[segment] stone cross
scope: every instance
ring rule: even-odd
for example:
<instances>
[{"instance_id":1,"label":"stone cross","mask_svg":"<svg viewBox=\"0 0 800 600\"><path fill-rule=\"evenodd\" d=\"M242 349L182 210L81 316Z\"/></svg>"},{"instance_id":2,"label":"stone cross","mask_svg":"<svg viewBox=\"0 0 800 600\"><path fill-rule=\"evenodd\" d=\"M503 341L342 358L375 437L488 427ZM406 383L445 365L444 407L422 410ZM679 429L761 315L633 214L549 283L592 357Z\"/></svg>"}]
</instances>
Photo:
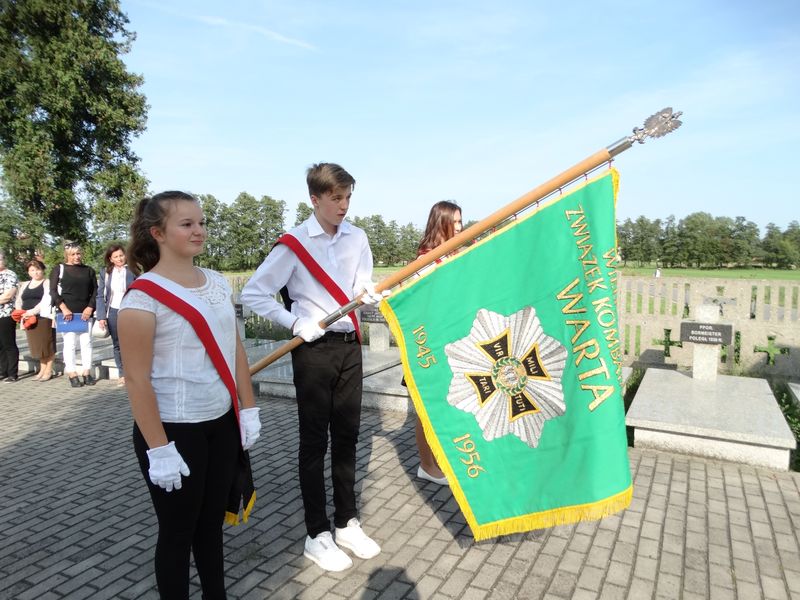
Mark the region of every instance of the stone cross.
<instances>
[{"instance_id":1,"label":"stone cross","mask_svg":"<svg viewBox=\"0 0 800 600\"><path fill-rule=\"evenodd\" d=\"M767 337L768 342L766 347L760 346L754 346L754 353L763 352L767 354L767 365L775 365L775 356L781 354L789 354L791 350L787 347L780 347L775 344L775 340L777 336L773 334Z\"/></svg>"},{"instance_id":2,"label":"stone cross","mask_svg":"<svg viewBox=\"0 0 800 600\"><path fill-rule=\"evenodd\" d=\"M664 331L664 340L653 339L653 343L657 345L662 345L664 349L663 353L665 357L670 357L670 347L673 346L678 347L682 347L682 341L676 340L671 340L671 329L666 328L662 331Z\"/></svg>"}]
</instances>

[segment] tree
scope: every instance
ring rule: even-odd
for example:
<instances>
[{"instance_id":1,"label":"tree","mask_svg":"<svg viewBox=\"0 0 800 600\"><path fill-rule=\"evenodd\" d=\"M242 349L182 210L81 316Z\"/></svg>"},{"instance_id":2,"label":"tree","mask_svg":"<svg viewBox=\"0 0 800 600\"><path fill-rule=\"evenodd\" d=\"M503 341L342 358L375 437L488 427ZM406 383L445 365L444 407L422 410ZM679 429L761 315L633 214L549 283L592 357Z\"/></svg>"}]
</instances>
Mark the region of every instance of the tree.
<instances>
[{"instance_id":1,"label":"tree","mask_svg":"<svg viewBox=\"0 0 800 600\"><path fill-rule=\"evenodd\" d=\"M295 221L294 226L297 226L309 218L313 211L312 207L306 203L301 201L298 205L296 211L296 217Z\"/></svg>"},{"instance_id":2,"label":"tree","mask_svg":"<svg viewBox=\"0 0 800 600\"><path fill-rule=\"evenodd\" d=\"M765 234L761 242L761 247L764 254L764 259L766 267L771 267L780 262L782 234L778 226L773 223L767 223Z\"/></svg>"},{"instance_id":3,"label":"tree","mask_svg":"<svg viewBox=\"0 0 800 600\"><path fill-rule=\"evenodd\" d=\"M221 240L220 246L224 252L221 262L222 269L234 271L255 269L261 262L284 229L284 220L285 202L275 200L268 196L264 196L259 200L245 192L241 192L230 206L223 206L220 212L220 219L222 223Z\"/></svg>"},{"instance_id":4,"label":"tree","mask_svg":"<svg viewBox=\"0 0 800 600\"><path fill-rule=\"evenodd\" d=\"M26 231L32 229L34 219L43 222L46 230L57 236L83 240L87 238L87 217L92 214L110 215L108 229L103 235L116 235L122 217L144 186L137 169L138 159L129 148L131 137L144 131L146 114L145 96L138 91L143 81L141 76L129 73L120 57L129 51L134 35L125 29L129 19L121 12L118 0L1 0L0 5L0 165L3 185L12 203L19 207L25 217L21 226ZM122 201L121 211L108 211L109 205ZM92 210L100 200L98 211Z\"/></svg>"},{"instance_id":5,"label":"tree","mask_svg":"<svg viewBox=\"0 0 800 600\"><path fill-rule=\"evenodd\" d=\"M361 221L361 224L355 223L366 232L373 254L374 261L376 265L387 265L391 264L391 259L396 253L397 243L392 238L392 229L386 224L381 215L373 215Z\"/></svg>"},{"instance_id":6,"label":"tree","mask_svg":"<svg viewBox=\"0 0 800 600\"><path fill-rule=\"evenodd\" d=\"M747 221L743 216L736 217L732 227L733 255L732 257L737 264L745 266L750 266L754 258L759 258L761 254L759 230L757 225L751 221Z\"/></svg>"},{"instance_id":7,"label":"tree","mask_svg":"<svg viewBox=\"0 0 800 600\"><path fill-rule=\"evenodd\" d=\"M709 264L716 264L719 254L716 241L711 236L714 219L708 212L697 212L689 215L680 221L678 227L680 240L686 254L687 263L698 267Z\"/></svg>"},{"instance_id":8,"label":"tree","mask_svg":"<svg viewBox=\"0 0 800 600\"><path fill-rule=\"evenodd\" d=\"M621 224L617 223L617 238L618 252L620 257L623 262L623 266L627 266L627 261L631 259L633 234L633 223L629 217Z\"/></svg>"},{"instance_id":9,"label":"tree","mask_svg":"<svg viewBox=\"0 0 800 600\"><path fill-rule=\"evenodd\" d=\"M205 218L208 237L205 246L205 250L198 259L198 264L205 267L217 270L221 270L226 250L223 242L225 235L225 231L226 223L222 220L223 206L213 195L208 195L202 194L198 196Z\"/></svg>"},{"instance_id":10,"label":"tree","mask_svg":"<svg viewBox=\"0 0 800 600\"><path fill-rule=\"evenodd\" d=\"M128 239L130 226L136 206L147 193L147 180L130 164L121 164L97 174L92 184L92 196L96 199L91 208L93 232L95 239L101 244L115 240Z\"/></svg>"},{"instance_id":11,"label":"tree","mask_svg":"<svg viewBox=\"0 0 800 600\"><path fill-rule=\"evenodd\" d=\"M660 260L665 267L673 267L682 264L685 259L685 254L681 245L675 215L670 215L665 221L662 230L660 242L661 251L660 252Z\"/></svg>"},{"instance_id":12,"label":"tree","mask_svg":"<svg viewBox=\"0 0 800 600\"><path fill-rule=\"evenodd\" d=\"M783 233L783 237L792 248L800 255L800 223L796 220L791 222L787 228Z\"/></svg>"},{"instance_id":13,"label":"tree","mask_svg":"<svg viewBox=\"0 0 800 600\"><path fill-rule=\"evenodd\" d=\"M221 214L224 224L223 242L222 247L226 249L222 263L223 269L236 271L255 268L261 260L262 255L260 245L262 235L258 203L255 197L243 191L237 197L232 204L223 208Z\"/></svg>"},{"instance_id":14,"label":"tree","mask_svg":"<svg viewBox=\"0 0 800 600\"><path fill-rule=\"evenodd\" d=\"M630 254L627 258L638 261L640 264L653 262L659 258L659 240L661 236L661 228L660 219L652 222L644 216L641 216L631 225Z\"/></svg>"},{"instance_id":15,"label":"tree","mask_svg":"<svg viewBox=\"0 0 800 600\"><path fill-rule=\"evenodd\" d=\"M274 245L278 238L285 230L284 214L286 210L286 206L285 202L281 200L276 200L266 195L261 197L259 210L261 211L261 216L263 227L263 235L262 258L268 253L270 248Z\"/></svg>"},{"instance_id":16,"label":"tree","mask_svg":"<svg viewBox=\"0 0 800 600\"><path fill-rule=\"evenodd\" d=\"M422 236L422 232L411 223L408 224L399 229L398 238L398 249L399 261L407 263L412 261L417 257L417 253L419 242Z\"/></svg>"}]
</instances>

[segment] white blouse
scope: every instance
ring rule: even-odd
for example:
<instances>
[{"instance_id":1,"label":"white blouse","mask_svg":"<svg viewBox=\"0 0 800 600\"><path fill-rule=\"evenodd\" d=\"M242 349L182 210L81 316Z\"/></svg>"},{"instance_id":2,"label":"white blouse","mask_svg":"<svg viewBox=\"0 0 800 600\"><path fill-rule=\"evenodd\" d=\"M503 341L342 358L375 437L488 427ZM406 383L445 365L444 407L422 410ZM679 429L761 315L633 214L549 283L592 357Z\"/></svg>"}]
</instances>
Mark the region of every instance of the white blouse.
<instances>
[{"instance_id":1,"label":"white blouse","mask_svg":"<svg viewBox=\"0 0 800 600\"><path fill-rule=\"evenodd\" d=\"M111 292L108 304L110 308L119 309L126 290L126 285L127 269L124 267L120 268L114 267L111 274L110 287Z\"/></svg>"},{"instance_id":2,"label":"white blouse","mask_svg":"<svg viewBox=\"0 0 800 600\"><path fill-rule=\"evenodd\" d=\"M154 313L156 318L156 325L151 380L156 396L162 422L198 422L212 420L223 416L231 407L231 397L193 328L188 321L150 296L138 290L128 290L119 310L136 309ZM226 279L219 273L206 269L201 269L206 278L205 284L197 288L186 288L189 292L206 302L224 325L222 338L216 340L225 357L235 357L236 347L236 331L235 312L232 300L232 291ZM228 360L229 364L234 364L236 360Z\"/></svg>"}]
</instances>

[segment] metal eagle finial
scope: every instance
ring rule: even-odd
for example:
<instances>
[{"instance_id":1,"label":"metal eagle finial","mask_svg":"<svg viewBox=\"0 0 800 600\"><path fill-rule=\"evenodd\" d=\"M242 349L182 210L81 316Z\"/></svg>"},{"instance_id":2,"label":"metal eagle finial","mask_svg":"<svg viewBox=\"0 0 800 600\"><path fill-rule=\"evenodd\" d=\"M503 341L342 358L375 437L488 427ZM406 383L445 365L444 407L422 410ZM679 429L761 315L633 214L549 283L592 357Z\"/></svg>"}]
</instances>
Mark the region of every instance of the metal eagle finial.
<instances>
[{"instance_id":1,"label":"metal eagle finial","mask_svg":"<svg viewBox=\"0 0 800 600\"><path fill-rule=\"evenodd\" d=\"M634 142L644 143L647 138L659 138L673 131L682 125L682 121L678 118L682 115L682 111L674 112L671 107L667 107L652 115L645 120L643 127L635 127L633 130L633 135L627 136L619 140L607 148L608 151L612 158L618 154L630 148Z\"/></svg>"},{"instance_id":2,"label":"metal eagle finial","mask_svg":"<svg viewBox=\"0 0 800 600\"><path fill-rule=\"evenodd\" d=\"M682 110L674 114L671 107L667 107L652 115L646 119L642 128L637 127L633 129L633 136L636 142L643 143L647 137L658 138L663 136L673 131L681 126L682 122L679 118L682 114Z\"/></svg>"}]
</instances>

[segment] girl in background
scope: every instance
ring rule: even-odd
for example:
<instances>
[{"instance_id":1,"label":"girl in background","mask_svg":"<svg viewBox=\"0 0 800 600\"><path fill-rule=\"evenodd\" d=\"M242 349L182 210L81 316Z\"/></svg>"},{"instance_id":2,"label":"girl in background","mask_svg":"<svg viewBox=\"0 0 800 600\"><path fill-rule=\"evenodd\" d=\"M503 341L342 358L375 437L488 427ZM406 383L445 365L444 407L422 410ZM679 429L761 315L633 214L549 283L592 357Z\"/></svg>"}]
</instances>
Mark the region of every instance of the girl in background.
<instances>
[{"instance_id":1,"label":"girl in background","mask_svg":"<svg viewBox=\"0 0 800 600\"><path fill-rule=\"evenodd\" d=\"M19 352L16 342L16 323L11 316L14 306L14 301L19 285L17 275L11 270L6 267L6 259L4 254L0 251L0 380L5 380L6 383L15 383L18 379L18 372Z\"/></svg>"},{"instance_id":2,"label":"girl in background","mask_svg":"<svg viewBox=\"0 0 800 600\"><path fill-rule=\"evenodd\" d=\"M440 201L431 207L425 231L418 247L418 257L430 251L462 231L462 218L460 206L450 201ZM419 478L443 485L447 485L447 480L444 474L437 464L430 447L425 437L421 421L417 415L416 422L416 439L420 460L417 474Z\"/></svg>"},{"instance_id":3,"label":"girl in background","mask_svg":"<svg viewBox=\"0 0 800 600\"><path fill-rule=\"evenodd\" d=\"M107 247L104 256L104 268L101 269L96 301L96 316L101 328L108 329L113 343L114 358L118 373L118 386L124 386L125 381L119 343L117 324L118 311L125 292L135 278L134 274L127 266L124 248L118 244L112 244Z\"/></svg>"}]
</instances>

